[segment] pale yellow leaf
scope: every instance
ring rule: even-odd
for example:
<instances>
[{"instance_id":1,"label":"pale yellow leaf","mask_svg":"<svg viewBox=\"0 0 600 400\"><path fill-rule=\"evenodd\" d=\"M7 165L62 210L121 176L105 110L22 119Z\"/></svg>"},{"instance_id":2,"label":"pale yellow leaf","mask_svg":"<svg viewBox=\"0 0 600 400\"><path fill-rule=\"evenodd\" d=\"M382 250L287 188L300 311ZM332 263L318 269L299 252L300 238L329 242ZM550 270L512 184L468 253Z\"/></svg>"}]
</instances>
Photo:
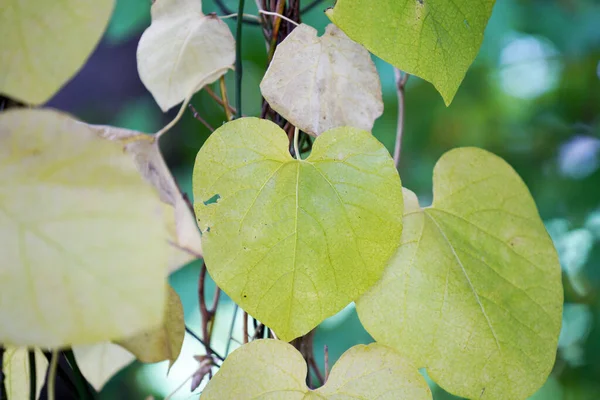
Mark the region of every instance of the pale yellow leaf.
<instances>
[{"instance_id":1,"label":"pale yellow leaf","mask_svg":"<svg viewBox=\"0 0 600 400\"><path fill-rule=\"evenodd\" d=\"M343 354L334 366L325 385L317 390L310 390L306 385L307 366L301 354L291 345L283 341L267 339L252 341L233 352L225 361L213 379L209 381L201 396L201 400L223 400L278 399L293 400L324 399L339 400L362 399L395 400L431 400L432 396L426 382L411 362L389 347L376 344L354 346Z\"/></svg>"},{"instance_id":2,"label":"pale yellow leaf","mask_svg":"<svg viewBox=\"0 0 600 400\"><path fill-rule=\"evenodd\" d=\"M302 23L277 47L272 61L260 85L261 92L272 108L300 129L314 136L336 127L348 126L370 131L375 121L383 112L382 91L378 73L368 51L360 45L350 39L338 28L332 24L328 25L324 36L318 37L316 29Z\"/></svg>"},{"instance_id":3,"label":"pale yellow leaf","mask_svg":"<svg viewBox=\"0 0 600 400\"><path fill-rule=\"evenodd\" d=\"M0 113L0 279L0 343L52 347L92 343L130 336L160 325L163 317L168 257L172 250L165 224L159 219L163 205L155 191L140 175L131 157L124 152L121 145L99 137L95 131L68 116L51 110L19 109Z\"/></svg>"},{"instance_id":4,"label":"pale yellow leaf","mask_svg":"<svg viewBox=\"0 0 600 400\"><path fill-rule=\"evenodd\" d=\"M30 398L30 370L28 348L22 347L7 347L4 352L2 370L4 374L4 382L6 393L8 400L25 400ZM38 399L45 382L45 378L48 367L48 361L40 349L34 348L35 363L36 369L36 394L35 398Z\"/></svg>"},{"instance_id":5,"label":"pale yellow leaf","mask_svg":"<svg viewBox=\"0 0 600 400\"><path fill-rule=\"evenodd\" d=\"M171 366L179 356L182 346L185 334L185 326L183 308L181 301L178 295L170 285L168 291L167 303L163 323L160 327L117 342L121 346L133 353L138 360L145 363L152 363L169 360Z\"/></svg>"},{"instance_id":6,"label":"pale yellow leaf","mask_svg":"<svg viewBox=\"0 0 600 400\"><path fill-rule=\"evenodd\" d=\"M109 342L96 343L98 344L79 346L73 346L73 352L78 365L83 375L90 384L99 392L104 386L115 374L135 360L135 356L119 345Z\"/></svg>"},{"instance_id":7,"label":"pale yellow leaf","mask_svg":"<svg viewBox=\"0 0 600 400\"><path fill-rule=\"evenodd\" d=\"M203 15L201 0L156 0L152 6L152 24L141 37L137 52L138 70L141 80L154 97L159 106L165 112L204 86L217 80L231 68L235 60L235 45L233 37L227 25L214 14Z\"/></svg>"},{"instance_id":8,"label":"pale yellow leaf","mask_svg":"<svg viewBox=\"0 0 600 400\"><path fill-rule=\"evenodd\" d=\"M115 0L67 0L59 1L37 0L2 0L0 8L0 92L25 103L40 104L50 99L83 65L100 39L105 28L109 21Z\"/></svg>"},{"instance_id":9,"label":"pale yellow leaf","mask_svg":"<svg viewBox=\"0 0 600 400\"><path fill-rule=\"evenodd\" d=\"M142 176L157 189L161 199L166 205L164 219L169 231L169 241L173 244L169 260L169 271L173 272L186 264L202 255L202 249L200 232L197 226L195 217L163 158L158 141L148 140L152 137L131 130L107 126L87 125L96 131L99 135L110 140L121 142L128 153L132 155Z\"/></svg>"}]
</instances>

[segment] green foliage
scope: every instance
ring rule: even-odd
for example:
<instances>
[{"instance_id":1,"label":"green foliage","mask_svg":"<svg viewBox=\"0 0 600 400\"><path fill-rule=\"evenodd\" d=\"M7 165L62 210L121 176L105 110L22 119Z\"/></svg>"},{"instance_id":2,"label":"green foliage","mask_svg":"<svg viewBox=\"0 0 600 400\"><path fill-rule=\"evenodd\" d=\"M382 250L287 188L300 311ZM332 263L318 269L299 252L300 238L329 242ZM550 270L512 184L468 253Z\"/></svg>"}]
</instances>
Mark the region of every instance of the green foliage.
<instances>
[{"instance_id":1,"label":"green foliage","mask_svg":"<svg viewBox=\"0 0 600 400\"><path fill-rule=\"evenodd\" d=\"M8 0L0 13L0 94L0 125L0 344L6 347L3 360L4 383L11 400L30 398L30 375L34 370L39 393L48 364L36 345L52 350L72 346L76 360L68 360L74 374L100 390L113 374L136 359L149 364L169 359L169 369L179 357L185 333L183 306L176 292L165 284L166 275L192 260L205 257L198 285L204 352L192 377L192 388L220 368L203 392L202 399L284 398L315 399L431 399L431 392L417 368L422 367L437 397L457 395L480 399L524 399L542 387L536 396L567 396L571 382L548 378L558 346L561 365L577 368L585 363L586 339L593 331L592 294L585 268L594 255L600 225L597 212L583 216L581 228L570 231L566 218L547 223L560 254L559 258L526 186L507 162L483 150L466 148L450 151L440 159L433 172L434 205L422 209L415 194L402 188L396 166L383 145L369 131L383 111L381 82L367 49L400 69L431 81L449 105L479 49L495 0L477 2L432 0L340 0L325 14L337 25L329 25L320 38L312 26L295 24L303 13L298 2L276 2L285 8L243 16L245 23L258 23L262 28L240 36L241 18L237 22L237 44L223 19L203 11L201 0L156 0L150 5L120 1L106 38L119 39L153 16L140 41L137 53L139 77L164 112L184 101L176 118L154 135L108 126L89 125L51 110L7 110L3 108L45 102L83 65L103 31L114 2L108 0L53 3ZM180 190L161 153L158 140L181 118L193 94L220 78L220 94L209 93L224 110L211 124L218 127L198 152L193 177L194 206ZM352 310L354 300L361 321L378 343L349 348L323 380L315 363L311 331L325 319L348 307L327 324L359 329L369 339L356 317L349 325L343 321ZM447 123L447 112L427 114L438 144L457 134L469 138L469 129L490 116ZM265 34L268 58L242 63L242 38ZM207 308L207 268L215 282L237 305L228 300ZM403 132L404 84L397 82L392 93L400 99L396 135L399 150ZM563 297L559 259L570 280L569 294L576 297L561 319ZM227 73L235 63L236 111L229 105ZM231 328L215 321L216 307L232 310ZM406 152L409 176L424 163L411 163L422 154ZM337 341L335 356L357 342ZM243 104L245 113L261 113L266 119L240 118ZM26 345L34 349L36 365L30 367ZM231 342L250 342L229 355ZM458 106L481 110L472 98ZM509 111L526 115L518 106L499 104ZM316 390L310 379L319 377L324 385ZM242 318L256 317L252 328ZM226 12L230 4L220 3L219 12ZM425 104L416 96L408 104ZM270 334L281 340L257 339ZM232 330L244 330L239 341ZM253 75L243 82L243 69ZM123 107L125 120L134 115ZM50 368L49 384L57 369Z\"/></svg>"},{"instance_id":2,"label":"green foliage","mask_svg":"<svg viewBox=\"0 0 600 400\"><path fill-rule=\"evenodd\" d=\"M431 378L449 392L469 398L493 399L508 398L525 398L535 392L547 378L553 365L561 323L562 303L561 271L556 252L540 218L529 192L515 171L498 157L480 149L464 148L448 152L438 162L434 170L434 200L431 207L421 208L412 192L406 190L404 229L399 249L382 279L357 302L357 310L364 326L378 342L389 345L403 352L420 367L426 367Z\"/></svg>"},{"instance_id":3,"label":"green foliage","mask_svg":"<svg viewBox=\"0 0 600 400\"><path fill-rule=\"evenodd\" d=\"M382 0L375 2L371 0L338 0L334 8L327 11L328 17L352 39L362 44L371 52L406 72L420 77L432 83L440 93L447 106L451 103L466 73L476 56L483 40L483 34L496 0L471 1L467 0L448 1L444 0Z\"/></svg>"},{"instance_id":4,"label":"green foliage","mask_svg":"<svg viewBox=\"0 0 600 400\"><path fill-rule=\"evenodd\" d=\"M396 248L401 232L402 201L400 180L387 150L368 132L350 128L339 128L326 132L315 141L311 155L305 161L291 158L285 133L273 123L255 118L243 118L226 124L214 132L198 154L193 179L196 215L203 233L203 248L209 272L218 285L244 309L273 329L283 340L290 340L306 333L326 318L338 312L378 280L387 261ZM206 204L216 198L216 203Z\"/></svg>"},{"instance_id":5,"label":"green foliage","mask_svg":"<svg viewBox=\"0 0 600 400\"><path fill-rule=\"evenodd\" d=\"M255 340L232 353L202 393L201 400L222 399L278 398L293 399L334 399L339 400L362 399L401 400L431 400L431 393L424 379L409 361L390 348L376 344L355 346L343 354L333 368L326 384L322 387L313 391L306 387L305 381L307 366L301 354L289 344L275 340Z\"/></svg>"},{"instance_id":6,"label":"green foliage","mask_svg":"<svg viewBox=\"0 0 600 400\"><path fill-rule=\"evenodd\" d=\"M4 94L23 102L38 105L46 102L80 69L100 39L112 12L114 0L64 0L59 2L40 0L4 0L0 10L0 35L2 39L0 51L0 94Z\"/></svg>"}]
</instances>

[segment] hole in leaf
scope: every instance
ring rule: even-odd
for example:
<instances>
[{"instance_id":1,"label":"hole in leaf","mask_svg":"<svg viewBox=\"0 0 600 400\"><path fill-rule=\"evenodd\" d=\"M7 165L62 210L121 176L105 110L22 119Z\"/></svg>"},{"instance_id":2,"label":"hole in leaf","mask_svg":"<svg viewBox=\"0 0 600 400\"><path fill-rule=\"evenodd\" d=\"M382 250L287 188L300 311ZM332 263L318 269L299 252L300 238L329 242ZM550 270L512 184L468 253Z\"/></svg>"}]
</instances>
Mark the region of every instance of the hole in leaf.
<instances>
[{"instance_id":1,"label":"hole in leaf","mask_svg":"<svg viewBox=\"0 0 600 400\"><path fill-rule=\"evenodd\" d=\"M204 205L208 205L212 204L217 203L220 198L220 196L219 194L215 194L215 195L211 197L211 198L204 202L203 201Z\"/></svg>"}]
</instances>

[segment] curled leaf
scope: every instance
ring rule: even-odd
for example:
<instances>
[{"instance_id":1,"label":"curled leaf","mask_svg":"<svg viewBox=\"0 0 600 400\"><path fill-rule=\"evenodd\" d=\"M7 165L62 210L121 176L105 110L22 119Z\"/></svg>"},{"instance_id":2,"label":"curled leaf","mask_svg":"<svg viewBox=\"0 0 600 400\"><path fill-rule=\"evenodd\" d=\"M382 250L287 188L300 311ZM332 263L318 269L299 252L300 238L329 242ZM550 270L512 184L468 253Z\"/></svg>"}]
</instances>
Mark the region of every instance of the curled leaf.
<instances>
[{"instance_id":1,"label":"curled leaf","mask_svg":"<svg viewBox=\"0 0 600 400\"><path fill-rule=\"evenodd\" d=\"M155 191L140 175L131 157L122 151L122 146L99 137L93 129L59 112L40 109L17 109L0 113L0 251L3 260L0 268L0 342L6 344L53 347L92 343L126 337L158 326L162 322L168 259L173 247L168 242L168 232L161 218L163 206Z\"/></svg>"},{"instance_id":2,"label":"curled leaf","mask_svg":"<svg viewBox=\"0 0 600 400\"><path fill-rule=\"evenodd\" d=\"M151 8L152 24L143 34L138 45L137 55L138 71L142 81L163 111L167 111L206 85L216 81L231 68L235 60L235 45L233 37L227 25L214 14L203 15L201 0L156 0Z\"/></svg>"},{"instance_id":3,"label":"curled leaf","mask_svg":"<svg viewBox=\"0 0 600 400\"><path fill-rule=\"evenodd\" d=\"M392 400L431 400L432 396L426 382L415 367L406 359L390 348L376 344L354 346L343 354L334 366L325 385L316 390L310 390L306 385L307 366L301 354L292 346L282 341L266 339L253 341L236 350L228 357L212 380L208 383L201 396L201 400L223 400L234 399L239 400L263 398L294 399L369 399Z\"/></svg>"},{"instance_id":4,"label":"curled leaf","mask_svg":"<svg viewBox=\"0 0 600 400\"><path fill-rule=\"evenodd\" d=\"M109 21L115 0L64 0L59 2L42 0L2 0L0 11L0 72L0 93L26 103L38 105L46 102L82 67L102 36L104 30Z\"/></svg>"},{"instance_id":5,"label":"curled leaf","mask_svg":"<svg viewBox=\"0 0 600 400\"><path fill-rule=\"evenodd\" d=\"M332 24L328 25L324 36L318 37L316 29L302 23L277 47L273 58L260 86L263 95L273 109L303 131L315 136L333 128L348 126L368 131L372 129L374 122L383 112L382 91L378 73L368 51L360 45L350 39L338 28Z\"/></svg>"},{"instance_id":6,"label":"curled leaf","mask_svg":"<svg viewBox=\"0 0 600 400\"><path fill-rule=\"evenodd\" d=\"M426 367L430 377L444 389L461 397L483 399L524 399L534 393L546 380L554 363L561 324L563 293L558 257L529 192L517 173L499 157L480 149L464 148L447 152L436 164L433 177L433 206L421 209L414 194L406 190L404 224L400 246L380 281L357 301L357 310L361 321L370 334L380 343L394 347L414 361L418 367Z\"/></svg>"},{"instance_id":7,"label":"curled leaf","mask_svg":"<svg viewBox=\"0 0 600 400\"><path fill-rule=\"evenodd\" d=\"M243 118L225 124L211 135L198 154L194 170L193 183L196 214L203 233L202 240L207 267L215 282L242 308L274 330L282 340L290 340L306 333L326 318L336 313L359 296L378 280L388 260L397 248L402 228L402 200L400 179L390 156L385 147L368 132L352 128L337 128L324 133L315 140L311 155L305 160L292 159L288 151L288 140L284 131L272 122L255 118Z\"/></svg>"},{"instance_id":8,"label":"curled leaf","mask_svg":"<svg viewBox=\"0 0 600 400\"><path fill-rule=\"evenodd\" d=\"M155 329L141 333L133 337L118 341L117 343L132 353L140 361L146 363L152 363L169 360L171 366L179 356L183 343L185 332L185 326L183 308L181 301L178 295L171 286L169 286L164 318L162 325Z\"/></svg>"}]
</instances>

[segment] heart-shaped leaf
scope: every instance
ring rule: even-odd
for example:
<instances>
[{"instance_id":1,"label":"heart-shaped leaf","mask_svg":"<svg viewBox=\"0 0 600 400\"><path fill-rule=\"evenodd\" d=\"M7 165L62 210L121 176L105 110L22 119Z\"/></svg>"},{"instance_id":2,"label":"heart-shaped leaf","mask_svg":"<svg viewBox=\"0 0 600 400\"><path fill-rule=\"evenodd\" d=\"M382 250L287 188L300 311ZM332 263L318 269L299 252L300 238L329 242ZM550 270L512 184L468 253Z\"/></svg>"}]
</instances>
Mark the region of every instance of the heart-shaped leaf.
<instances>
[{"instance_id":1,"label":"heart-shaped leaf","mask_svg":"<svg viewBox=\"0 0 600 400\"><path fill-rule=\"evenodd\" d=\"M185 334L185 326L183 308L181 301L178 295L172 287L168 285L168 294L163 323L160 327L117 342L120 345L132 353L140 361L146 363L154 363L166 360L170 361L169 365L172 366L179 356L182 346Z\"/></svg>"},{"instance_id":2,"label":"heart-shaped leaf","mask_svg":"<svg viewBox=\"0 0 600 400\"><path fill-rule=\"evenodd\" d=\"M314 136L333 128L348 126L370 131L375 121L383 112L382 91L378 73L368 51L363 47L350 39L338 28L332 24L328 25L323 37L318 37L316 29L301 23L278 47L260 86L263 95L271 107L294 125Z\"/></svg>"},{"instance_id":3,"label":"heart-shaped leaf","mask_svg":"<svg viewBox=\"0 0 600 400\"><path fill-rule=\"evenodd\" d=\"M49 100L83 65L100 39L105 28L109 21L115 0L64 0L59 2L43 0L2 0L0 11L0 75L0 93L29 104L41 104Z\"/></svg>"},{"instance_id":4,"label":"heart-shaped leaf","mask_svg":"<svg viewBox=\"0 0 600 400\"><path fill-rule=\"evenodd\" d=\"M360 43L377 56L406 72L420 77L432 83L440 93L447 105L451 103L468 69L474 60L482 43L484 31L496 0L464 1L432 0L346 0L337 0L334 8L327 10L328 17L352 39Z\"/></svg>"},{"instance_id":5,"label":"heart-shaped leaf","mask_svg":"<svg viewBox=\"0 0 600 400\"><path fill-rule=\"evenodd\" d=\"M413 193L406 190L404 226L400 247L387 268L382 279L357 301L357 311L364 326L378 342L394 347L416 362L418 367L426 367L430 377L446 390L462 397L482 399L523 399L534 393L545 381L554 363L561 320L563 293L558 257L527 188L512 168L499 157L480 149L464 148L450 151L439 160L434 171L434 201L431 207L421 209Z\"/></svg>"},{"instance_id":6,"label":"heart-shaped leaf","mask_svg":"<svg viewBox=\"0 0 600 400\"><path fill-rule=\"evenodd\" d=\"M233 399L240 400L261 398L310 400L327 399L345 400L359 399L400 400L431 400L432 396L425 380L411 363L391 348L376 344L354 346L343 354L334 366L325 385L317 390L310 390L306 385L307 366L301 354L292 346L282 341L265 339L253 341L234 351L225 361L213 379L208 383L201 396L201 400L224 400Z\"/></svg>"},{"instance_id":7,"label":"heart-shaped leaf","mask_svg":"<svg viewBox=\"0 0 600 400\"><path fill-rule=\"evenodd\" d=\"M403 208L400 179L390 156L385 147L368 132L352 128L337 128L324 133L315 140L311 155L305 160L292 159L288 151L289 144L286 134L272 122L255 118L243 118L225 124L209 137L197 156L193 180L196 214L203 233L203 250L209 272L219 286L246 311L272 328L283 340L290 340L306 333L326 318L336 313L359 296L379 279L387 262L398 246L402 227L401 216Z\"/></svg>"},{"instance_id":8,"label":"heart-shaped leaf","mask_svg":"<svg viewBox=\"0 0 600 400\"><path fill-rule=\"evenodd\" d=\"M25 347L7 347L3 353L2 362L2 369L5 392L8 400L30 399L30 384L31 386L30 378L29 349ZM48 362L46 358L39 348L33 348L35 362L36 390L35 399L39 399L43 387L45 382L46 373L48 368Z\"/></svg>"},{"instance_id":9,"label":"heart-shaped leaf","mask_svg":"<svg viewBox=\"0 0 600 400\"><path fill-rule=\"evenodd\" d=\"M165 112L208 84L218 79L231 68L235 60L235 43L228 26L215 15L203 15L201 0L156 0L151 8L152 24L143 34L138 45L137 55L138 71L142 81L161 108Z\"/></svg>"},{"instance_id":10,"label":"heart-shaped leaf","mask_svg":"<svg viewBox=\"0 0 600 400\"><path fill-rule=\"evenodd\" d=\"M18 109L0 113L0 253L2 257L0 274L0 343L52 347L91 343L127 337L157 327L162 322L165 300L165 283L168 261L173 249L168 242L169 233L163 221L164 209L157 193L141 176L131 156L123 151L122 145L102 138L92 128L53 110Z\"/></svg>"}]
</instances>

